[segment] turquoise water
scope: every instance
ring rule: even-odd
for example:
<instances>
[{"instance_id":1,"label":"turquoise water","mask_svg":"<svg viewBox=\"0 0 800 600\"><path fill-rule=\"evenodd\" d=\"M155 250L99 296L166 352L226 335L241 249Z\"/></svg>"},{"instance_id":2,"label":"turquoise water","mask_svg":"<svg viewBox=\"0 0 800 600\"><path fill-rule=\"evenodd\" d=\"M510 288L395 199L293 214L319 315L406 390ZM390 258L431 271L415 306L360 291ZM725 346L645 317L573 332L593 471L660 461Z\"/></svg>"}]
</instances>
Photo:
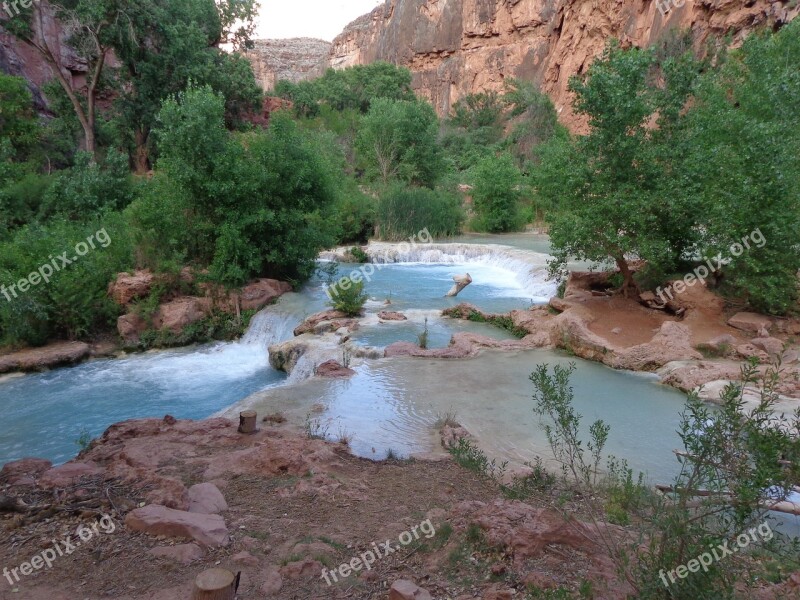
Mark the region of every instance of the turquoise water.
<instances>
[{"instance_id":1,"label":"turquoise water","mask_svg":"<svg viewBox=\"0 0 800 600\"><path fill-rule=\"evenodd\" d=\"M204 418L254 392L282 382L286 376L268 367L265 348L259 345L220 344L207 347L145 354L121 359L95 361L75 367L12 379L0 384L3 414L3 427L0 431L0 465L27 456L44 457L58 464L71 459L78 451L77 441L84 432L93 437L99 436L110 424L131 418L162 417L168 413L178 418Z\"/></svg>"},{"instance_id":2,"label":"turquoise water","mask_svg":"<svg viewBox=\"0 0 800 600\"><path fill-rule=\"evenodd\" d=\"M306 316L326 308L325 281L315 277L300 293L287 295L257 316L242 342L136 355L114 360L99 360L75 367L0 381L0 398L4 411L4 426L0 432L0 464L25 456L41 456L59 463L68 460L78 451L76 440L85 432L95 437L113 422L131 418L153 417L204 418L259 392L279 399L275 410L297 406L304 417L308 402L326 398L325 418L358 432L353 448L365 457L382 453L389 446L401 453L432 448L430 425L438 412L454 410L488 450L521 462L545 451L541 436L531 422L529 373L536 362L566 360L555 353L488 353L469 361L385 360L357 364L358 375L349 381L333 382L312 380L287 387L285 375L269 368L267 345L292 337L292 328ZM514 248L492 244L516 241L509 237L480 239L490 245L469 244L467 240L422 246L398 254L393 246L374 244L369 251L382 264L373 266L367 285L366 319L351 338L360 344L382 347L399 340L416 341L427 320L431 347L446 346L454 332L469 331L500 339L510 339L509 334L492 326L441 318L440 310L466 300L489 312L502 312L543 302L554 292L555 284L546 280L546 237L522 236ZM617 372L580 360L576 386L587 420L601 416L613 422L620 439L611 450L638 461L640 467L666 474L669 465L661 462L675 444L675 425L683 396L640 376ZM474 281L457 299L443 297L452 285L452 275L469 272ZM385 309L401 311L410 319L404 322L380 323L376 313ZM348 273L362 265L340 265L340 273Z\"/></svg>"}]
</instances>

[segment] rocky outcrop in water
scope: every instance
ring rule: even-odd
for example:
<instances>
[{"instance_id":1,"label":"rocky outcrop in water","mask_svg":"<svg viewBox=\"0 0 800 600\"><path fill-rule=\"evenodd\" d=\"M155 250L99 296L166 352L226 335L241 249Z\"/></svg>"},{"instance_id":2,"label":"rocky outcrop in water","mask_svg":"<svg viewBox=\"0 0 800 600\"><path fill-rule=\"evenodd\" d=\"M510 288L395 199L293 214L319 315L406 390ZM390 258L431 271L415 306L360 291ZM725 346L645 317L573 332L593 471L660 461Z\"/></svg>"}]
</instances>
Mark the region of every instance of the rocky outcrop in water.
<instances>
[{"instance_id":1,"label":"rocky outcrop in water","mask_svg":"<svg viewBox=\"0 0 800 600\"><path fill-rule=\"evenodd\" d=\"M254 40L252 49L248 50L245 55L251 63L256 80L264 91L269 91L273 89L277 81L282 80L297 82L322 76L328 67L328 57L331 47L331 43L322 40L310 38L294 38L277 40Z\"/></svg>"},{"instance_id":2,"label":"rocky outcrop in water","mask_svg":"<svg viewBox=\"0 0 800 600\"><path fill-rule=\"evenodd\" d=\"M239 290L228 292L210 284L202 283L196 285L202 296L171 294L165 298L148 318L133 306L135 302L149 296L155 285L165 280L147 271L137 271L132 274L121 272L109 286L108 295L121 306L132 310L118 318L117 329L121 338L128 344L137 344L143 332L150 330L167 330L177 335L188 326L208 316L215 310L237 315L241 310L259 310L293 289L289 283L271 279L261 279L253 281ZM195 277L187 268L180 273L181 284L190 286L195 284Z\"/></svg>"},{"instance_id":3,"label":"rocky outcrop in water","mask_svg":"<svg viewBox=\"0 0 800 600\"><path fill-rule=\"evenodd\" d=\"M701 50L710 38L730 35L734 44L756 28L776 27L796 17L800 9L796 2L769 0L690 0L662 15L651 0L402 0L387 0L385 4L351 23L332 43L330 62L335 69L382 60L408 67L414 73L413 86L419 94L429 99L441 115L447 114L453 103L468 94L488 90L500 91L506 79L512 77L533 81L552 98L565 123L578 130L586 124L572 116L568 86L570 77L584 73L593 59L601 53L609 38L618 38L625 44L648 46L668 37L670 28L690 29L695 47Z\"/></svg>"}]
</instances>

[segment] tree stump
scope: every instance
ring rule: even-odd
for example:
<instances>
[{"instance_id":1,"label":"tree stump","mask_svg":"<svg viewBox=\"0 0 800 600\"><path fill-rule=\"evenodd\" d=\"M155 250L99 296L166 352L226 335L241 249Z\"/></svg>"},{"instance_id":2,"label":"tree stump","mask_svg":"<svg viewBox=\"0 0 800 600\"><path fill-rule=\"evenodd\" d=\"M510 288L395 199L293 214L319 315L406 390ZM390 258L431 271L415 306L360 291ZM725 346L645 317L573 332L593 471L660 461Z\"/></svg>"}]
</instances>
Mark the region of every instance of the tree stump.
<instances>
[{"instance_id":1,"label":"tree stump","mask_svg":"<svg viewBox=\"0 0 800 600\"><path fill-rule=\"evenodd\" d=\"M239 575L235 575L226 569L214 568L201 573L196 577L191 600L234 600L238 586L239 580Z\"/></svg>"},{"instance_id":2,"label":"tree stump","mask_svg":"<svg viewBox=\"0 0 800 600\"><path fill-rule=\"evenodd\" d=\"M238 431L245 434L252 434L256 432L257 428L257 415L256 411L244 411L240 413L240 421Z\"/></svg>"},{"instance_id":3,"label":"tree stump","mask_svg":"<svg viewBox=\"0 0 800 600\"><path fill-rule=\"evenodd\" d=\"M452 277L455 283L451 290L447 293L445 297L455 297L466 287L473 281L470 275L467 273L463 275L456 275Z\"/></svg>"}]
</instances>

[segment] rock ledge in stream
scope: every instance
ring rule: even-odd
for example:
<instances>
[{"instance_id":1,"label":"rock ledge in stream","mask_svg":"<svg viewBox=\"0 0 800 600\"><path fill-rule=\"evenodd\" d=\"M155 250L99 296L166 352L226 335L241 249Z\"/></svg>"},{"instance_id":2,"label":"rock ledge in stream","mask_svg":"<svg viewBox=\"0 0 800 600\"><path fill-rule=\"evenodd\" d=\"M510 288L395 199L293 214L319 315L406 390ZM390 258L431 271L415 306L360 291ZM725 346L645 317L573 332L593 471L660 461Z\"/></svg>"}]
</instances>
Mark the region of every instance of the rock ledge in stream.
<instances>
[{"instance_id":1,"label":"rock ledge in stream","mask_svg":"<svg viewBox=\"0 0 800 600\"><path fill-rule=\"evenodd\" d=\"M333 360L329 360L317 366L315 370L315 374L320 377L331 378L347 378L356 374L355 371L342 365L337 361Z\"/></svg>"},{"instance_id":2,"label":"rock ledge in stream","mask_svg":"<svg viewBox=\"0 0 800 600\"><path fill-rule=\"evenodd\" d=\"M91 348L88 344L81 342L59 342L40 348L22 350L0 356L0 374L18 371L42 371L55 367L78 363L91 355Z\"/></svg>"}]
</instances>

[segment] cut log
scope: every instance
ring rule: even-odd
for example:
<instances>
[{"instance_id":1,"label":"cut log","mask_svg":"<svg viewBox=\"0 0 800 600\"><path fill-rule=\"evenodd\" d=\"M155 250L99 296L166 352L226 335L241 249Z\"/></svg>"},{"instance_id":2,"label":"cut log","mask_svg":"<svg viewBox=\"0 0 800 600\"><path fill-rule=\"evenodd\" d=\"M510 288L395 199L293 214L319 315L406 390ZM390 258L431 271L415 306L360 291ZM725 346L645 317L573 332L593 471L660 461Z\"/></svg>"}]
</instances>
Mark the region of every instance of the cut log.
<instances>
[{"instance_id":1,"label":"cut log","mask_svg":"<svg viewBox=\"0 0 800 600\"><path fill-rule=\"evenodd\" d=\"M244 411L240 413L240 421L238 431L244 434L254 434L257 430L257 411Z\"/></svg>"},{"instance_id":2,"label":"cut log","mask_svg":"<svg viewBox=\"0 0 800 600\"><path fill-rule=\"evenodd\" d=\"M190 600L234 600L239 583L239 574L235 575L231 572L225 569L213 568L200 573L195 580L194 589Z\"/></svg>"},{"instance_id":3,"label":"cut log","mask_svg":"<svg viewBox=\"0 0 800 600\"><path fill-rule=\"evenodd\" d=\"M455 283L451 289L446 295L446 297L455 297L466 287L473 281L469 273L462 275L456 275L452 277Z\"/></svg>"}]
</instances>

